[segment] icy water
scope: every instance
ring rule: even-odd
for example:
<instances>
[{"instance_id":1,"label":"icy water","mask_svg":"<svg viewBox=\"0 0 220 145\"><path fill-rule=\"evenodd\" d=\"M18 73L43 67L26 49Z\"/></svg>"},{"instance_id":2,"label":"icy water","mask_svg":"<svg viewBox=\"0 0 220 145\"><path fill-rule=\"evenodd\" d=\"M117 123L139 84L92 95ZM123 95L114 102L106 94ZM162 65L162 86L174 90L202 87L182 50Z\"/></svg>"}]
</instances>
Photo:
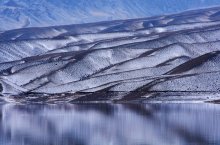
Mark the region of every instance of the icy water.
<instances>
[{"instance_id":1,"label":"icy water","mask_svg":"<svg viewBox=\"0 0 220 145\"><path fill-rule=\"evenodd\" d=\"M117 104L98 104L76 105L20 105L4 104L0 106L0 141L1 145L220 145L220 105L216 104L129 104L125 105Z\"/></svg>"}]
</instances>

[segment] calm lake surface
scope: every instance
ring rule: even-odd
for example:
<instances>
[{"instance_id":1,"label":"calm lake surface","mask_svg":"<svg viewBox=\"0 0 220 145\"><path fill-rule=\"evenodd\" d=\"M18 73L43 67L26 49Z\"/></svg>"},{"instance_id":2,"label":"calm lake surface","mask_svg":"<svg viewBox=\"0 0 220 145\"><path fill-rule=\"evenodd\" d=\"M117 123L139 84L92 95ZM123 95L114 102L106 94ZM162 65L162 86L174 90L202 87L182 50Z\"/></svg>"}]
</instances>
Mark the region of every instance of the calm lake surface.
<instances>
[{"instance_id":1,"label":"calm lake surface","mask_svg":"<svg viewBox=\"0 0 220 145\"><path fill-rule=\"evenodd\" d=\"M114 104L60 105L20 105L4 104L0 106L0 144L3 145L220 145L220 105L216 104L128 104L124 105Z\"/></svg>"}]
</instances>

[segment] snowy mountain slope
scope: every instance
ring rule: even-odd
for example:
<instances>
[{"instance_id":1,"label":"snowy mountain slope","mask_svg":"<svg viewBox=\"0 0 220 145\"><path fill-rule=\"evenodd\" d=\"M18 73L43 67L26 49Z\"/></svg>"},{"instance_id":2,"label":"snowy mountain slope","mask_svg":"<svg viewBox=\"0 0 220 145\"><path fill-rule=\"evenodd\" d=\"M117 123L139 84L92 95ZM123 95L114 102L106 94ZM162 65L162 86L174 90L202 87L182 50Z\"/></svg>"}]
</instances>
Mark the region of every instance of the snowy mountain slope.
<instances>
[{"instance_id":1,"label":"snowy mountain slope","mask_svg":"<svg viewBox=\"0 0 220 145\"><path fill-rule=\"evenodd\" d=\"M218 99L220 88L220 60L220 7L212 7L214 8L203 9L195 11L188 11L183 13L147 18L83 24L79 25L72 25L38 28L28 28L6 31L0 34L0 78L2 99L9 101L18 101L51 102L102 101L127 101L134 100L155 101L184 101L188 100L193 101L208 101Z\"/></svg>"},{"instance_id":2,"label":"snowy mountain slope","mask_svg":"<svg viewBox=\"0 0 220 145\"><path fill-rule=\"evenodd\" d=\"M29 27L39 27L59 25L63 25L81 23L102 21L109 20L123 19L136 18L166 14L174 13L184 11L189 9L193 9L214 6L220 4L220 0L177 0L167 0L169 1L161 0L98 0L0 0L0 23L1 25L0 30L6 30L18 28Z\"/></svg>"}]
</instances>

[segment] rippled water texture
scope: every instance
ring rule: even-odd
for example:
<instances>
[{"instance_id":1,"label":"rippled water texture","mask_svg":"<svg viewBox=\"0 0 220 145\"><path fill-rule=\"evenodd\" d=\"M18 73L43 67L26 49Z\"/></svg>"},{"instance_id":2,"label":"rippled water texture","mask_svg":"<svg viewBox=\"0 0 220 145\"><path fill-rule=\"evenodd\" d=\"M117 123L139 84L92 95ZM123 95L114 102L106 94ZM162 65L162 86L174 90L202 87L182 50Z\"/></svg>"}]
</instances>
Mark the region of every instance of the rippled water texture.
<instances>
[{"instance_id":1,"label":"rippled water texture","mask_svg":"<svg viewBox=\"0 0 220 145\"><path fill-rule=\"evenodd\" d=\"M0 106L1 113L0 124L0 141L1 145L220 145L220 106L213 104L134 104L122 105L98 104L76 105L18 105L6 104Z\"/></svg>"}]
</instances>

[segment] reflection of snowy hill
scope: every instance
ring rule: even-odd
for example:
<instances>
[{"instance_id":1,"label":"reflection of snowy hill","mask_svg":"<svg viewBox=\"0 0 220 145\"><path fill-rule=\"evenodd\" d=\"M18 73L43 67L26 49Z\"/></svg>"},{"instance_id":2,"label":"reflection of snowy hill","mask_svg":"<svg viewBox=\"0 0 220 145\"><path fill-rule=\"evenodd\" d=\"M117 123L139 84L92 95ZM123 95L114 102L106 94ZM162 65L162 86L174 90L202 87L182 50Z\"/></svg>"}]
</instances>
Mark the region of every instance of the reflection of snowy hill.
<instances>
[{"instance_id":1,"label":"reflection of snowy hill","mask_svg":"<svg viewBox=\"0 0 220 145\"><path fill-rule=\"evenodd\" d=\"M211 6L220 4L220 0L156 0L0 0L0 23L1 25L0 30L5 30L24 27L29 27L31 26L38 27L56 25L91 22L116 19L120 19L137 18L165 14L178 12L183 11L188 9L192 9Z\"/></svg>"},{"instance_id":2,"label":"reflection of snowy hill","mask_svg":"<svg viewBox=\"0 0 220 145\"><path fill-rule=\"evenodd\" d=\"M212 94L219 93L220 75L220 12L219 7L187 12L165 16L160 16L151 18L94 23L86 24L39 28L30 28L6 31L0 34L0 78L2 90L1 91L4 96L18 95L19 97L28 95L31 99L42 93L51 95L45 95L43 100L56 101L54 100L71 101L98 100L131 100L148 96L153 96L159 92L163 95L163 93L173 96L173 98L165 97L162 98L175 100L188 99L198 100L211 99L218 96ZM184 98L174 96L185 95ZM208 93L210 98L204 97Z\"/></svg>"},{"instance_id":3,"label":"reflection of snowy hill","mask_svg":"<svg viewBox=\"0 0 220 145\"><path fill-rule=\"evenodd\" d=\"M219 118L220 109L219 105L207 104L146 104L114 105L110 104L76 105L53 105L49 106L45 105L13 105L7 104L0 106L0 111L1 115L0 122L0 139L2 145L86 145L140 145L219 145L220 141L220 125Z\"/></svg>"}]
</instances>

